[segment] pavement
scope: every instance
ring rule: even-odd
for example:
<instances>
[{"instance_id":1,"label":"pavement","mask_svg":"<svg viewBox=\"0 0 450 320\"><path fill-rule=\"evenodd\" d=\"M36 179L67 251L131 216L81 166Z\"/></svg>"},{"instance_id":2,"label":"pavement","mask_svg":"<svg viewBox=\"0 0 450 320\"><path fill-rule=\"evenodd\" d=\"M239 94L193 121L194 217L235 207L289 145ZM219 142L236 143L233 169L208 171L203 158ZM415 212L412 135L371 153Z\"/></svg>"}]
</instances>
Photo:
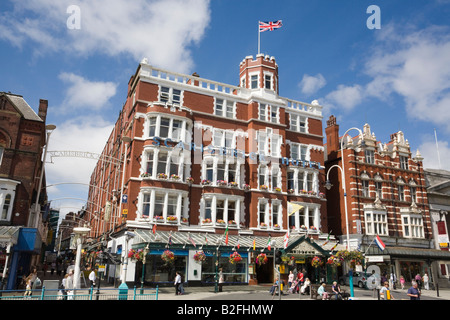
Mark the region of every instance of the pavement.
<instances>
[{"instance_id":1,"label":"pavement","mask_svg":"<svg viewBox=\"0 0 450 320\"><path fill-rule=\"evenodd\" d=\"M202 286L198 287L184 286L185 294L180 296L175 295L175 289L173 286L165 287L159 287L158 300L275 300L307 300L312 301L309 295L290 294L285 293L280 296L282 297L269 295L270 284L260 284L258 285L224 285L222 292L215 293L215 286ZM422 300L450 300L450 288L439 288L439 290L426 290L422 289ZM354 297L349 298L352 300L378 300L378 296L377 291L370 290L354 287ZM398 288L392 291L392 294L396 300L410 300L406 293L409 287L405 285L405 289ZM42 281L47 280L60 280L61 277L57 276L55 272L52 276L49 271L44 276L41 270L38 275ZM114 286L103 281L101 284L101 289L113 289ZM350 293L349 286L341 286L349 293ZM82 288L85 287L82 280ZM148 289L154 289L154 287L148 287ZM140 289L140 285L136 288ZM132 288L129 284L130 290Z\"/></svg>"},{"instance_id":2,"label":"pavement","mask_svg":"<svg viewBox=\"0 0 450 320\"><path fill-rule=\"evenodd\" d=\"M176 296L172 287L160 288L158 295L158 300L246 300L307 300L311 300L309 295L290 294L284 293L281 298L277 295L273 296L269 294L270 285L235 285L223 287L223 292L215 293L214 286L210 287L185 287L185 294L180 296ZM432 290L422 290L422 300L450 300L450 288L445 288L438 291ZM378 300L378 295L376 291L358 288L354 288L354 297L349 298L352 300ZM406 294L409 287L404 289L400 289L392 290L392 294L396 300L410 300ZM348 286L341 286L348 292L350 291Z\"/></svg>"}]
</instances>

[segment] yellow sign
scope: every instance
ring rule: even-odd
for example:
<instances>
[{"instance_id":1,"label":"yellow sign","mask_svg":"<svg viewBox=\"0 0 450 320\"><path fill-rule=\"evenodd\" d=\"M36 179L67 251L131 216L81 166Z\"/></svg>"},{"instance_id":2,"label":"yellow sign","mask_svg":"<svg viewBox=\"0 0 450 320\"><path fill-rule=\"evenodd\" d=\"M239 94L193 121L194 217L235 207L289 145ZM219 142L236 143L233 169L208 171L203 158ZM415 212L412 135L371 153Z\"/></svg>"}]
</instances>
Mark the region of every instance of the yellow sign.
<instances>
[{"instance_id":1,"label":"yellow sign","mask_svg":"<svg viewBox=\"0 0 450 320\"><path fill-rule=\"evenodd\" d=\"M128 212L128 209L123 209L123 211L122 215L127 216Z\"/></svg>"}]
</instances>

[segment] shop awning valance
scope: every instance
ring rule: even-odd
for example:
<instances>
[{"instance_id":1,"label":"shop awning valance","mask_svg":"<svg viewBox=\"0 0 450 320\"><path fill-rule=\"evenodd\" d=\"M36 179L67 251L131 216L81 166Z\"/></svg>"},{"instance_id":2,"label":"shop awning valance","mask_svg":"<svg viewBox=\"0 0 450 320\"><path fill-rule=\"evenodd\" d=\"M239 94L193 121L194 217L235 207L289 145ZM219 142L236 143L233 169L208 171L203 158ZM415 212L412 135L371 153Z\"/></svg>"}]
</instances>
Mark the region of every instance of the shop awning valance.
<instances>
[{"instance_id":1,"label":"shop awning valance","mask_svg":"<svg viewBox=\"0 0 450 320\"><path fill-rule=\"evenodd\" d=\"M389 255L392 259L392 257L399 258L407 258L411 259L415 258L420 259L443 260L450 260L450 251L439 250L435 249L419 248L408 247L390 246L386 246L385 250L381 252L377 247L372 247L367 251L366 255L380 255L381 253L384 255Z\"/></svg>"},{"instance_id":2,"label":"shop awning valance","mask_svg":"<svg viewBox=\"0 0 450 320\"><path fill-rule=\"evenodd\" d=\"M10 244L13 245L17 244L20 230L21 227L17 226L0 226L0 248L2 247L6 247Z\"/></svg>"},{"instance_id":3,"label":"shop awning valance","mask_svg":"<svg viewBox=\"0 0 450 320\"><path fill-rule=\"evenodd\" d=\"M148 244L150 248L154 249L166 247L169 243L169 237L171 243L169 246L173 248L177 248L194 249L194 244L196 249L210 249L219 247L222 250L231 250L235 249L239 246L241 250L251 251L255 246L255 251L265 252L269 252L268 247L269 237L263 236L241 235L228 235L228 246L225 242L225 235L221 234L194 232L180 232L158 231L154 233L150 230L137 229L133 231L136 235L133 240L132 248L135 249L145 248ZM326 256L330 254L331 250L336 251L345 248L341 245L336 245L336 241L317 240L313 240L304 235L298 234L291 234L288 241L288 246L284 250L284 236L273 237L270 239L275 241L275 245L271 245L272 253L274 248L281 249L287 253L291 252L302 253L305 251L312 253Z\"/></svg>"}]
</instances>

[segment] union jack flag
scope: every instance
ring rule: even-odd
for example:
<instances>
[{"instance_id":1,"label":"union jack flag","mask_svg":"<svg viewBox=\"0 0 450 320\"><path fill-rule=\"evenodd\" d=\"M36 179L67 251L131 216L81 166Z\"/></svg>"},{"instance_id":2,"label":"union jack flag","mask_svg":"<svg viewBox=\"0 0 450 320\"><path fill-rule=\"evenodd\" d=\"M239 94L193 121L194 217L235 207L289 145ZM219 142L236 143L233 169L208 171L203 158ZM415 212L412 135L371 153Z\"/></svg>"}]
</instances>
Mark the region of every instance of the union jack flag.
<instances>
[{"instance_id":1,"label":"union jack flag","mask_svg":"<svg viewBox=\"0 0 450 320\"><path fill-rule=\"evenodd\" d=\"M273 21L267 22L259 21L259 32L272 31L277 30L275 29L281 28L282 24L282 20L277 20L279 21Z\"/></svg>"}]
</instances>

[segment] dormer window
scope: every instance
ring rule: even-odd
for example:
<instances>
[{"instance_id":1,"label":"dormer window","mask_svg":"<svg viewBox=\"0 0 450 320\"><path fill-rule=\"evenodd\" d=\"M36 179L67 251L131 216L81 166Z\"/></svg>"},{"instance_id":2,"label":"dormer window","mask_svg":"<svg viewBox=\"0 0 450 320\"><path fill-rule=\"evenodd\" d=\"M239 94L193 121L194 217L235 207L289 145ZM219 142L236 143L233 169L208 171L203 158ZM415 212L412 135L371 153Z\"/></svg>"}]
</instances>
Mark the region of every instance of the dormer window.
<instances>
[{"instance_id":1,"label":"dormer window","mask_svg":"<svg viewBox=\"0 0 450 320\"><path fill-rule=\"evenodd\" d=\"M365 162L369 164L373 164L375 163L374 158L374 151L372 150L367 150L366 148L365 153Z\"/></svg>"},{"instance_id":2,"label":"dormer window","mask_svg":"<svg viewBox=\"0 0 450 320\"><path fill-rule=\"evenodd\" d=\"M406 170L408 170L408 157L404 156L400 156L399 159L400 157L400 168Z\"/></svg>"}]
</instances>

